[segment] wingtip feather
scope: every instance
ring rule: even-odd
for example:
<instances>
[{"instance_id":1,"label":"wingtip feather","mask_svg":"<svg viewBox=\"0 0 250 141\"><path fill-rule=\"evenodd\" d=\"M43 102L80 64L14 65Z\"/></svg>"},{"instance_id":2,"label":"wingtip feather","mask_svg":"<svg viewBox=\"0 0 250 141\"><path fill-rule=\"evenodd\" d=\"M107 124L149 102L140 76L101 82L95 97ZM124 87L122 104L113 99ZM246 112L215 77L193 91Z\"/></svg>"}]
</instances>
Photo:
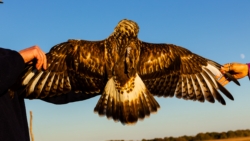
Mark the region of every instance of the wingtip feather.
<instances>
[{"instance_id":1,"label":"wingtip feather","mask_svg":"<svg viewBox=\"0 0 250 141\"><path fill-rule=\"evenodd\" d=\"M236 84L239 86L240 86L240 84L238 80L232 75L230 73L226 72L224 75L225 77L230 79L231 80Z\"/></svg>"}]
</instances>

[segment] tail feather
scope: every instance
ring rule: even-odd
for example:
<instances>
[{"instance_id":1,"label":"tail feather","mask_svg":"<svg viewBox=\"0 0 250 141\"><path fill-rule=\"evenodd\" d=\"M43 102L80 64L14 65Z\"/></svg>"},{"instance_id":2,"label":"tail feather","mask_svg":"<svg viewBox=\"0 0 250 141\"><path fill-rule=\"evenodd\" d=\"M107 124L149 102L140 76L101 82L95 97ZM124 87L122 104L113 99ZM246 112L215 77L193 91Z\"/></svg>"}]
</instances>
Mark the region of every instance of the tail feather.
<instances>
[{"instance_id":1,"label":"tail feather","mask_svg":"<svg viewBox=\"0 0 250 141\"><path fill-rule=\"evenodd\" d=\"M148 106L146 98L144 96L139 98L140 100L138 105L141 105L137 108L141 108L138 110L142 112L139 114L142 118L142 119L150 115L150 110Z\"/></svg>"},{"instance_id":2,"label":"tail feather","mask_svg":"<svg viewBox=\"0 0 250 141\"><path fill-rule=\"evenodd\" d=\"M158 108L160 107L159 105L150 92L148 91L140 77L136 74L134 81L134 85L135 85L132 91L118 90L115 85L115 82L113 78L110 78L106 85L104 92L100 98L94 110L96 112L100 115L106 115L108 119L109 118L113 118L114 121L119 121L123 124L132 124L136 123L139 119L144 119L145 117L150 115L150 113L157 112Z\"/></svg>"}]
</instances>

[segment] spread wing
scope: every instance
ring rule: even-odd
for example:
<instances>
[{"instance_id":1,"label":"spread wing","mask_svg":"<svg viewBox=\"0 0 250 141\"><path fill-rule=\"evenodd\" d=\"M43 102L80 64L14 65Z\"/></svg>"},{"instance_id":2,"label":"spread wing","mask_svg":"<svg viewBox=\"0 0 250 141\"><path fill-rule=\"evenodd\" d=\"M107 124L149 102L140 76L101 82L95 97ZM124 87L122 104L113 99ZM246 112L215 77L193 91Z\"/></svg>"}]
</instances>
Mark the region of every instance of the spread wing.
<instances>
[{"instance_id":1,"label":"spread wing","mask_svg":"<svg viewBox=\"0 0 250 141\"><path fill-rule=\"evenodd\" d=\"M76 93L97 94L102 92L106 83L105 76L105 65L103 60L104 58L104 41L98 41L94 42L81 40L69 40L69 41L56 45L46 54L47 58L48 67L45 72L44 70L37 71L34 66L28 66L22 78L22 83L25 87L25 97L30 98L41 98L57 96L68 92L72 91Z\"/></svg>"},{"instance_id":2,"label":"spread wing","mask_svg":"<svg viewBox=\"0 0 250 141\"><path fill-rule=\"evenodd\" d=\"M214 103L215 99L224 105L226 104L225 101L218 91L219 90L225 94L229 99L233 100L233 96L215 79L214 74L221 74L219 70L220 65L213 61L207 59L195 54L188 50L184 48L170 44L154 44L143 42L142 43L139 66L139 74L146 86L153 95L166 97L169 96L171 97L175 95L178 98L182 98L188 100L197 100L204 103L204 100Z\"/></svg>"}]
</instances>

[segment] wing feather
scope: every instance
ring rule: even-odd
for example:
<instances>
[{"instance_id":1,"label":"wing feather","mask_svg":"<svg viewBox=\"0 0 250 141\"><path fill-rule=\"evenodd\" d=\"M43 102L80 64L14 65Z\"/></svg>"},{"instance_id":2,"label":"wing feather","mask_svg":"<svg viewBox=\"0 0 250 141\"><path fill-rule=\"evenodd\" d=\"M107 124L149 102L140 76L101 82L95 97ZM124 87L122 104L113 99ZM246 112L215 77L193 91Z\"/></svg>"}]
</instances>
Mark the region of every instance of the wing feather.
<instances>
[{"instance_id":1,"label":"wing feather","mask_svg":"<svg viewBox=\"0 0 250 141\"><path fill-rule=\"evenodd\" d=\"M187 75L187 87L188 99L191 100L195 100L196 99L194 89L193 83L190 75Z\"/></svg>"},{"instance_id":2,"label":"wing feather","mask_svg":"<svg viewBox=\"0 0 250 141\"><path fill-rule=\"evenodd\" d=\"M52 84L54 85L51 86L50 93L50 97L52 97L56 95L57 93L58 95L57 90L59 82L59 74L55 73L54 76L55 74Z\"/></svg>"},{"instance_id":3,"label":"wing feather","mask_svg":"<svg viewBox=\"0 0 250 141\"><path fill-rule=\"evenodd\" d=\"M53 81L55 77L55 73L50 73L50 75L49 75L44 87L42 91L42 93L45 93L43 94L48 95L51 89L53 82Z\"/></svg>"},{"instance_id":4,"label":"wing feather","mask_svg":"<svg viewBox=\"0 0 250 141\"><path fill-rule=\"evenodd\" d=\"M176 85L176 88L174 94L177 98L181 98L182 96L182 78L180 78Z\"/></svg>"},{"instance_id":5,"label":"wing feather","mask_svg":"<svg viewBox=\"0 0 250 141\"><path fill-rule=\"evenodd\" d=\"M203 93L202 95L202 90L200 85L198 81L198 79L196 75L197 74L193 74L191 75L193 84L195 91L196 100L201 101L199 102L204 102L205 100Z\"/></svg>"},{"instance_id":6,"label":"wing feather","mask_svg":"<svg viewBox=\"0 0 250 141\"><path fill-rule=\"evenodd\" d=\"M34 95L35 88L40 78L43 73L42 71L38 71L36 75L34 75L34 76L31 80L29 84L26 89L27 91L25 97L26 95L26 97L30 94ZM41 94L39 93L35 95L37 95L38 96ZM31 74L33 72L32 70ZM35 97L37 96L33 96Z\"/></svg>"},{"instance_id":7,"label":"wing feather","mask_svg":"<svg viewBox=\"0 0 250 141\"><path fill-rule=\"evenodd\" d=\"M205 99L208 101L212 103L216 102L215 101L207 84L206 81L202 75L202 74L199 73L196 75L198 79L197 79L201 88L203 94Z\"/></svg>"},{"instance_id":8,"label":"wing feather","mask_svg":"<svg viewBox=\"0 0 250 141\"><path fill-rule=\"evenodd\" d=\"M215 99L219 102L224 105L226 104L225 101L218 91L217 92L215 88L217 87L214 85L213 79L212 81L210 76L209 78L209 75L204 71L203 70L202 74L205 79L206 83L207 83L210 90L210 91Z\"/></svg>"},{"instance_id":9,"label":"wing feather","mask_svg":"<svg viewBox=\"0 0 250 141\"><path fill-rule=\"evenodd\" d=\"M182 96L180 96L184 99L188 99L188 93L187 84L187 80L186 76L182 76L182 84L181 88L182 86L182 91L181 92Z\"/></svg>"},{"instance_id":10,"label":"wing feather","mask_svg":"<svg viewBox=\"0 0 250 141\"><path fill-rule=\"evenodd\" d=\"M164 97L168 97L169 95L170 90L171 92L171 83L173 80L173 79L172 75L167 75L169 76L165 76L164 84L165 84L163 88L163 92L164 96L163 94Z\"/></svg>"}]
</instances>

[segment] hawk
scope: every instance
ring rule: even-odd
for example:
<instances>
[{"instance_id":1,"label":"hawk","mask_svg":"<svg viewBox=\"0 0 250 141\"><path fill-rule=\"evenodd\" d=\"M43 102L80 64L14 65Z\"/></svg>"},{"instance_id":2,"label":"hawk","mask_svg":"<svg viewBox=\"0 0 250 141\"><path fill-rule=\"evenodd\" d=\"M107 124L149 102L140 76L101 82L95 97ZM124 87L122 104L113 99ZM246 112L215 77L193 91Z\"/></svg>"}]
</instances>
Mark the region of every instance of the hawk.
<instances>
[{"instance_id":1,"label":"hawk","mask_svg":"<svg viewBox=\"0 0 250 141\"><path fill-rule=\"evenodd\" d=\"M48 66L47 70L37 70L33 65L28 65L20 80L21 85L25 87L23 93L25 98L43 98L57 96L72 92L76 94L81 93L88 95L97 94L101 95L99 100L94 109L99 115L106 115L107 118L111 118L115 121L119 121L123 124L133 124L158 110L160 106L153 96L164 97L171 97L175 96L186 100L191 100L203 102L206 100L212 103L216 100L225 106L226 103L219 91L233 101L233 97L229 91L220 84L215 77L215 74L221 74L219 70L221 65L213 61L193 53L185 48L171 44L157 44L144 42L138 39L139 27L136 22L125 19L119 22L114 31L108 38L100 41L72 40L55 45L46 55ZM231 74L225 74L232 79Z\"/></svg>"}]
</instances>

